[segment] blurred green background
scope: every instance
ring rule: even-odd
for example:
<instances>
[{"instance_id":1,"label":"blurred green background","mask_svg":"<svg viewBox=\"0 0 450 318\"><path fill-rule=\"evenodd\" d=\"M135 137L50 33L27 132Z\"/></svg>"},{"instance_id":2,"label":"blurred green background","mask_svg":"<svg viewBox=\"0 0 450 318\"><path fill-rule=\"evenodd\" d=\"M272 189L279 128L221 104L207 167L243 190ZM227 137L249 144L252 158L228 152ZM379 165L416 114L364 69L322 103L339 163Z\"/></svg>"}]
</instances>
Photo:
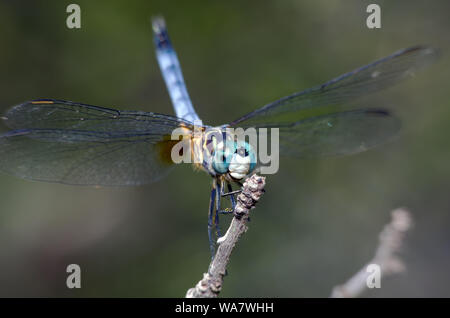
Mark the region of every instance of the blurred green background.
<instances>
[{"instance_id":1,"label":"blurred green background","mask_svg":"<svg viewBox=\"0 0 450 318\"><path fill-rule=\"evenodd\" d=\"M389 144L355 156L305 161L282 158L280 172L267 178L267 192L254 212L249 229L234 252L221 295L231 297L271 296L304 297L328 297L333 286L342 283L373 256L380 230L390 220L390 210L403 206L412 210L415 226L406 239L402 255L407 267L407 273L382 280L382 288L363 294L369 297L450 297L450 156L449 45L450 25L448 1L376 1L382 8L382 29L371 30L366 27L366 7L371 1L351 0L222 1L75 1L81 6L82 28L74 31L66 27L66 6L73 1L1 1L0 6L0 111L28 99L51 97L122 109L174 113L154 56L149 18L157 13L164 16L181 63L188 88L197 111L205 122L212 125L225 123L280 97L323 82L402 48L418 44L428 44L442 48L443 54L439 62L409 81L372 99L375 105L391 107L402 118L403 128L399 138ZM27 296L94 297L103 296L180 297L201 278L209 263L207 232L207 211L211 181L209 176L181 164L167 178L147 186L124 188L91 188L25 181L1 174L0 182L0 296ZM82 270L82 289L70 290L66 287L66 265L78 263Z\"/></svg>"}]
</instances>

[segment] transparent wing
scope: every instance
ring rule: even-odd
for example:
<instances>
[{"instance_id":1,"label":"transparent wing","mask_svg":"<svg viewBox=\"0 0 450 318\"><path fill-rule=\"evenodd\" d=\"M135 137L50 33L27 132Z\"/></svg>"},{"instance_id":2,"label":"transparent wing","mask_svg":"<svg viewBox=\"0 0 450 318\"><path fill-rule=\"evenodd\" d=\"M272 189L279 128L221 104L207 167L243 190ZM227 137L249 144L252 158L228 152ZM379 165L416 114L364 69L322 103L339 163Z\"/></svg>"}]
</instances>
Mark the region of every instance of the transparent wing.
<instances>
[{"instance_id":1,"label":"transparent wing","mask_svg":"<svg viewBox=\"0 0 450 318\"><path fill-rule=\"evenodd\" d=\"M437 49L424 46L417 46L399 51L391 55L338 77L321 85L285 97L264 106L230 123L231 126L250 127L264 127L271 123L296 122L311 116L320 115L329 112L332 106L341 105L353 101L357 98L389 87L401 80L411 76L416 71L434 61L439 54Z\"/></svg>"},{"instance_id":2,"label":"transparent wing","mask_svg":"<svg viewBox=\"0 0 450 318\"><path fill-rule=\"evenodd\" d=\"M26 102L15 106L8 110L2 118L5 124L14 129L33 128L70 129L115 133L121 133L129 131L134 132L142 131L147 132L150 128L154 131L160 131L165 132L181 125L190 126L190 122L171 116L149 112L133 111L121 111L114 109L61 100L47 99Z\"/></svg>"},{"instance_id":3,"label":"transparent wing","mask_svg":"<svg viewBox=\"0 0 450 318\"><path fill-rule=\"evenodd\" d=\"M122 111L77 103L55 100L37 100L18 105L9 110L3 118L5 123L14 130L0 136L0 170L27 179L83 185L138 185L152 182L165 175L171 166L170 153L174 141L170 140L171 132L178 127L185 127L187 132L192 128L189 123L174 117L153 113Z\"/></svg>"},{"instance_id":4,"label":"transparent wing","mask_svg":"<svg viewBox=\"0 0 450 318\"><path fill-rule=\"evenodd\" d=\"M431 63L438 55L438 50L428 47L418 46L396 52L387 57L340 76L324 84L312 88L283 98L254 111L232 122L230 126L246 128L250 127L261 128L267 128L276 127L280 129L280 143L281 153L299 157L316 157L356 153L373 147L387 140L397 132L400 126L399 120L385 110L365 110L343 111L349 103L364 95L386 88L411 75L417 70Z\"/></svg>"},{"instance_id":5,"label":"transparent wing","mask_svg":"<svg viewBox=\"0 0 450 318\"><path fill-rule=\"evenodd\" d=\"M311 158L352 154L364 151L385 142L397 133L400 127L400 121L385 110L374 110L368 109L342 112L313 117L295 123L289 124L277 125L280 133L280 153L301 158Z\"/></svg>"}]
</instances>

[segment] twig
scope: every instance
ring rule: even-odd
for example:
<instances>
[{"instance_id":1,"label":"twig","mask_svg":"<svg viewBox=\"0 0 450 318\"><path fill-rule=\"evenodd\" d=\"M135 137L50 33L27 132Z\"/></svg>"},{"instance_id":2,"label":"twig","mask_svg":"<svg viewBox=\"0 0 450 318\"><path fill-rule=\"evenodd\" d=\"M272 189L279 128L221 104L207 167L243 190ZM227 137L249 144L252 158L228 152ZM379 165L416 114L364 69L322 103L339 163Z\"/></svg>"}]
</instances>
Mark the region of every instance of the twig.
<instances>
[{"instance_id":1,"label":"twig","mask_svg":"<svg viewBox=\"0 0 450 318\"><path fill-rule=\"evenodd\" d=\"M249 219L249 212L255 205L264 192L265 178L255 174L246 180L242 188L242 192L238 195L236 207L234 211L234 216L228 229L225 235L218 239L219 245L216 254L211 262L207 273L203 273L203 279L198 282L196 286L187 290L186 298L208 298L217 297L221 290L223 282L223 278L226 273L226 268L230 260L231 254L240 237L247 229L247 223Z\"/></svg>"},{"instance_id":2,"label":"twig","mask_svg":"<svg viewBox=\"0 0 450 318\"><path fill-rule=\"evenodd\" d=\"M366 267L370 264L377 264L380 268L382 277L389 275L400 273L406 270L403 262L397 257L396 253L400 250L405 233L412 227L412 219L409 211L405 209L397 209L392 212L392 218L390 223L385 226L379 237L379 244L374 257L371 261L346 282L342 285L334 287L331 296L333 298L345 298L358 297L367 287L367 279L369 274Z\"/></svg>"}]
</instances>

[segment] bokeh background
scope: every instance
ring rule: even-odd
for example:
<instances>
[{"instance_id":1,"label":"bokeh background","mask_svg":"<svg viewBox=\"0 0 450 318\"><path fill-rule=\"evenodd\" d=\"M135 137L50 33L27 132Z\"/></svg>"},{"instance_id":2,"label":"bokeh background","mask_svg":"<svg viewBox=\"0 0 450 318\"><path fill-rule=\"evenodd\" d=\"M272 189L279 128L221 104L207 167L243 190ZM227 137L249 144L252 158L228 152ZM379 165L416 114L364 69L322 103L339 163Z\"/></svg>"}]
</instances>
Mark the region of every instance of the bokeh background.
<instances>
[{"instance_id":1,"label":"bokeh background","mask_svg":"<svg viewBox=\"0 0 450 318\"><path fill-rule=\"evenodd\" d=\"M155 58L151 37L150 16L158 14L164 15L182 66L189 92L199 115L208 124L222 124L277 98L323 82L402 48L417 44L429 44L443 49L441 61L410 80L371 99L374 105L391 107L402 118L403 128L399 138L389 144L355 156L304 161L282 158L280 172L267 178L267 192L254 212L250 226L233 255L221 296L328 297L333 286L342 283L373 256L380 230L390 219L390 211L400 206L412 210L415 225L405 241L402 256L407 266L407 273L382 280L382 288L363 294L368 297L450 297L450 122L449 67L450 3L446 1L376 1L382 8L382 29L371 30L366 27L366 7L371 1L355 0L214 1L76 1L82 8L82 29L72 31L66 27L66 6L73 1L1 1L0 5L0 109L3 113L11 106L26 100L47 97L71 100L102 106L174 114ZM201 278L209 263L207 232L207 211L211 181L209 176L182 164L163 180L147 186L124 188L93 188L25 181L2 174L0 178L0 296L117 297L180 297ZM82 289L70 290L66 287L66 265L78 263L82 270Z\"/></svg>"}]
</instances>

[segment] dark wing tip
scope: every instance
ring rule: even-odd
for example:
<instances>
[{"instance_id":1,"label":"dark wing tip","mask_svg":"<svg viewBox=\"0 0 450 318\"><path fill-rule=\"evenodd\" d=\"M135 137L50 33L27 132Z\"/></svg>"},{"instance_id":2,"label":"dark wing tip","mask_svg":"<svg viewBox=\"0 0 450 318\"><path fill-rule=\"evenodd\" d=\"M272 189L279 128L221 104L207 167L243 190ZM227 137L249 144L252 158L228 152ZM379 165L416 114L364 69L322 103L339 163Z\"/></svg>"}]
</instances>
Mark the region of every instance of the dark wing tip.
<instances>
[{"instance_id":1,"label":"dark wing tip","mask_svg":"<svg viewBox=\"0 0 450 318\"><path fill-rule=\"evenodd\" d=\"M376 109L368 109L364 110L366 114L373 116L386 117L392 122L392 132L399 132L402 126L401 119L392 112L386 109L378 108L379 109L375 108Z\"/></svg>"},{"instance_id":2,"label":"dark wing tip","mask_svg":"<svg viewBox=\"0 0 450 318\"><path fill-rule=\"evenodd\" d=\"M392 113L386 109L368 109L363 111L365 111L365 113L370 114L384 116L392 116Z\"/></svg>"},{"instance_id":3,"label":"dark wing tip","mask_svg":"<svg viewBox=\"0 0 450 318\"><path fill-rule=\"evenodd\" d=\"M427 65L435 61L440 58L442 54L442 50L439 48L428 45L417 45L412 47L411 47L398 52L398 55L409 54L417 54L422 57L424 61L429 62L423 64Z\"/></svg>"}]
</instances>

